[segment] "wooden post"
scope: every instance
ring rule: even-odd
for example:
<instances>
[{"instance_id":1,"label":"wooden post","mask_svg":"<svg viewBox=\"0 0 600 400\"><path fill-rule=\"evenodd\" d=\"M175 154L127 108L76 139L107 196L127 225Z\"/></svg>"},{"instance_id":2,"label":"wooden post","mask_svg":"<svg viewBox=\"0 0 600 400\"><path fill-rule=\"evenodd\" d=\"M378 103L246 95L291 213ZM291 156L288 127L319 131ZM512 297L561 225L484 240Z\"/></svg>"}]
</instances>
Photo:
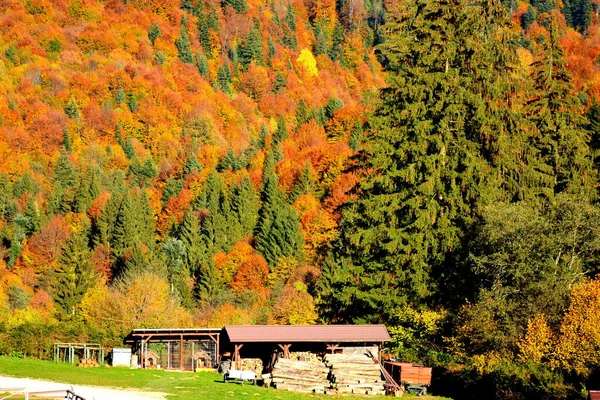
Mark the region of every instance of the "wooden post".
<instances>
[{"instance_id":1,"label":"wooden post","mask_svg":"<svg viewBox=\"0 0 600 400\"><path fill-rule=\"evenodd\" d=\"M240 363L241 365L240 358L240 350L243 346L243 344L237 344L235 345L234 346L234 361L236 369L240 369Z\"/></svg>"},{"instance_id":2,"label":"wooden post","mask_svg":"<svg viewBox=\"0 0 600 400\"><path fill-rule=\"evenodd\" d=\"M180 335L180 370L184 371L184 359L183 354L184 350L183 345L183 335Z\"/></svg>"},{"instance_id":3,"label":"wooden post","mask_svg":"<svg viewBox=\"0 0 600 400\"><path fill-rule=\"evenodd\" d=\"M278 346L282 349L284 354L284 358L289 359L290 357L290 353L289 349L291 346L291 344L278 344Z\"/></svg>"},{"instance_id":4,"label":"wooden post","mask_svg":"<svg viewBox=\"0 0 600 400\"><path fill-rule=\"evenodd\" d=\"M339 347L339 344L327 344L326 347L328 351L331 351L331 354L334 354L336 349L340 348Z\"/></svg>"}]
</instances>

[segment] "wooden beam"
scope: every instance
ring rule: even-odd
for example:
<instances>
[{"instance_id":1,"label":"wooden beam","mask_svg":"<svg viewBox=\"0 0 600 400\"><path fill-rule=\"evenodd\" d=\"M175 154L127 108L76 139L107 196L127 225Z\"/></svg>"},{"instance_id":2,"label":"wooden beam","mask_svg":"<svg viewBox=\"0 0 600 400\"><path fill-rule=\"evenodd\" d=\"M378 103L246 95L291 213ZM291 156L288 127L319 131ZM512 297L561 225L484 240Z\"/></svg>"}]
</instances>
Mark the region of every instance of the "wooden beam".
<instances>
[{"instance_id":1,"label":"wooden beam","mask_svg":"<svg viewBox=\"0 0 600 400\"><path fill-rule=\"evenodd\" d=\"M153 336L154 335L150 335L145 339L143 339L143 344L147 344L147 343Z\"/></svg>"},{"instance_id":2,"label":"wooden beam","mask_svg":"<svg viewBox=\"0 0 600 400\"><path fill-rule=\"evenodd\" d=\"M334 354L335 350L339 348L339 344L327 344L326 347L328 351L331 351L331 354Z\"/></svg>"},{"instance_id":3,"label":"wooden beam","mask_svg":"<svg viewBox=\"0 0 600 400\"><path fill-rule=\"evenodd\" d=\"M289 350L292 344L278 344L279 347L283 350L284 354L284 358L289 359L290 357L290 352Z\"/></svg>"}]
</instances>

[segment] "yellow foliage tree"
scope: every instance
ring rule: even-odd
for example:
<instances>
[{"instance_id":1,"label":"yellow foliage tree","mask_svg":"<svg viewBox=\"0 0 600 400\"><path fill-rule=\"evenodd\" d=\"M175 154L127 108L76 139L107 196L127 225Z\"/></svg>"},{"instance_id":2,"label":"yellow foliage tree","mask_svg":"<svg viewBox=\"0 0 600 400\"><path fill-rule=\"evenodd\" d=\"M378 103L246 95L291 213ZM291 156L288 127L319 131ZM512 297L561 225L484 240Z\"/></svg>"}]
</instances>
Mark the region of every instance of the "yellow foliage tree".
<instances>
[{"instance_id":1,"label":"yellow foliage tree","mask_svg":"<svg viewBox=\"0 0 600 400\"><path fill-rule=\"evenodd\" d=\"M302 49L296 61L296 62L304 67L308 76L318 76L318 72L316 60L313 55L311 51L307 49Z\"/></svg>"},{"instance_id":2,"label":"yellow foliage tree","mask_svg":"<svg viewBox=\"0 0 600 400\"><path fill-rule=\"evenodd\" d=\"M300 219L301 231L305 240L304 249L306 255L309 259L315 256L316 250L321 246L331 241L336 234L337 223L331 214L322 208L318 200L312 194L306 194L297 199L294 206L300 215Z\"/></svg>"},{"instance_id":3,"label":"yellow foliage tree","mask_svg":"<svg viewBox=\"0 0 600 400\"><path fill-rule=\"evenodd\" d=\"M519 359L523 362L533 362L538 363L550 353L552 341L552 332L547 323L544 315L536 315L534 318L529 320L527 324L527 330L525 335L517 344L519 351Z\"/></svg>"},{"instance_id":4,"label":"yellow foliage tree","mask_svg":"<svg viewBox=\"0 0 600 400\"><path fill-rule=\"evenodd\" d=\"M581 375L588 375L593 367L600 366L600 330L600 279L597 279L579 284L573 287L570 297L570 304L561 324L559 338L555 350L553 364L569 371L573 371Z\"/></svg>"},{"instance_id":5,"label":"yellow foliage tree","mask_svg":"<svg viewBox=\"0 0 600 400\"><path fill-rule=\"evenodd\" d=\"M307 292L307 288L305 284L301 282L296 282L292 285L286 286L275 305L272 313L269 319L269 323L281 325L310 325L315 324L318 316L315 310L314 300L311 295Z\"/></svg>"}]
</instances>

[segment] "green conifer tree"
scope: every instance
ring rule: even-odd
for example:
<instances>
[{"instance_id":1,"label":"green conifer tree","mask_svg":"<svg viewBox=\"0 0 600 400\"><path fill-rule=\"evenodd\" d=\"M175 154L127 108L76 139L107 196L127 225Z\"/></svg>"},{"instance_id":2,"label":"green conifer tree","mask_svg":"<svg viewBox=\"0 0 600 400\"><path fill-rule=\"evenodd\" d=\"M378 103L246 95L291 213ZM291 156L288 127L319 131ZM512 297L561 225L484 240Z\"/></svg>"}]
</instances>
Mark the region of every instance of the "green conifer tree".
<instances>
[{"instance_id":1,"label":"green conifer tree","mask_svg":"<svg viewBox=\"0 0 600 400\"><path fill-rule=\"evenodd\" d=\"M160 29L156 23L154 23L149 27L148 32L148 37L152 45L153 46L154 46L156 39L161 37L162 35Z\"/></svg>"},{"instance_id":2,"label":"green conifer tree","mask_svg":"<svg viewBox=\"0 0 600 400\"><path fill-rule=\"evenodd\" d=\"M290 203L292 203L301 196L305 194L314 194L315 186L316 182L312 174L311 168L309 163L306 163L301 171L297 181L289 197Z\"/></svg>"},{"instance_id":3,"label":"green conifer tree","mask_svg":"<svg viewBox=\"0 0 600 400\"><path fill-rule=\"evenodd\" d=\"M553 178L553 193L567 192L590 195L597 175L592 171L592 163L588 146L587 122L581 112L581 102L574 92L566 66L555 20L551 18L549 28L549 39L543 43L542 52L532 66L533 89L534 91L528 104L527 110L539 133L532 144L539 152L539 156L543 163L550 168L546 173Z\"/></svg>"},{"instance_id":4,"label":"green conifer tree","mask_svg":"<svg viewBox=\"0 0 600 400\"><path fill-rule=\"evenodd\" d=\"M232 194L231 205L232 212L236 214L240 225L241 235L246 237L251 236L256 224L259 206L259 199L257 194L252 185L252 183L249 177L245 176L239 184L234 184L231 190Z\"/></svg>"},{"instance_id":5,"label":"green conifer tree","mask_svg":"<svg viewBox=\"0 0 600 400\"><path fill-rule=\"evenodd\" d=\"M334 249L343 258L339 263L353 273L347 284L356 294L351 310L352 318L378 320L391 317L393 310L408 306L419 307L438 292L433 274L447 275L446 265L453 265L460 254L463 241L480 206L504 198L498 171L503 167L496 156L500 135L520 134L519 120L503 99L512 97L513 61L517 51L512 43L506 9L494 2L474 2L459 0L413 0L402 4L391 16L385 29L388 38L380 48L385 58L384 64L390 74L387 87L381 90L379 104L371 123L373 127L357 159L361 176L356 192L360 194L343 212L340 240Z\"/></svg>"},{"instance_id":6,"label":"green conifer tree","mask_svg":"<svg viewBox=\"0 0 600 400\"><path fill-rule=\"evenodd\" d=\"M275 160L273 151L269 151L263 167L263 183L260 194L261 204L255 230L256 248L265 258L271 268L275 267L279 259L283 257L302 258L303 238L300 232L299 219L294 209L287 203L283 191L279 188L278 179L275 170Z\"/></svg>"},{"instance_id":7,"label":"green conifer tree","mask_svg":"<svg viewBox=\"0 0 600 400\"><path fill-rule=\"evenodd\" d=\"M77 308L87 291L96 284L97 277L90 259L91 253L88 247L86 231L72 234L62 251L58 261L58 268L52 275L50 280L53 291L53 298L66 318L71 318L77 314Z\"/></svg>"},{"instance_id":8,"label":"green conifer tree","mask_svg":"<svg viewBox=\"0 0 600 400\"><path fill-rule=\"evenodd\" d=\"M188 18L186 13L184 13L181 23L180 34L175 43L178 51L178 55L180 60L185 63L193 63L193 55L191 51L191 46L188 34L187 32Z\"/></svg>"}]
</instances>

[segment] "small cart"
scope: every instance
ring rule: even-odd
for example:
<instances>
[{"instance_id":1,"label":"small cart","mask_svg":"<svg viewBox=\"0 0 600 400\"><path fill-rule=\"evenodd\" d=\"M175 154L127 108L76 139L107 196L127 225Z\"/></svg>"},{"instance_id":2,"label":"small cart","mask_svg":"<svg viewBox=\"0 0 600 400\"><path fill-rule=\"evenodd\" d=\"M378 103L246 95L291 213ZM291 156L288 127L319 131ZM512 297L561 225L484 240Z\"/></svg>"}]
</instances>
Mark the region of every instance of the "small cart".
<instances>
[{"instance_id":1,"label":"small cart","mask_svg":"<svg viewBox=\"0 0 600 400\"><path fill-rule=\"evenodd\" d=\"M257 380L256 373L252 371L248 371L236 370L231 369L224 373L224 382L232 380L239 382L243 385L247 381L251 381L255 386Z\"/></svg>"}]
</instances>

